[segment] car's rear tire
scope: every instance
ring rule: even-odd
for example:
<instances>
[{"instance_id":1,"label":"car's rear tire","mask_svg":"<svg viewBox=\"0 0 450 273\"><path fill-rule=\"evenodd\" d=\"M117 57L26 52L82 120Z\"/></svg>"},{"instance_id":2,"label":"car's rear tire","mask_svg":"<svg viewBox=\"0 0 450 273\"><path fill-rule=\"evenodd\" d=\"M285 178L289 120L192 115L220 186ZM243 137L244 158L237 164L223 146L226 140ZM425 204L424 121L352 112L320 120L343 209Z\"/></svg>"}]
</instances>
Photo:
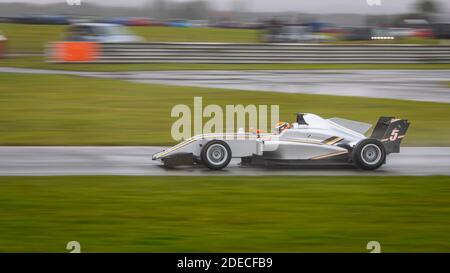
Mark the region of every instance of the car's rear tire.
<instances>
[{"instance_id":1,"label":"car's rear tire","mask_svg":"<svg viewBox=\"0 0 450 273\"><path fill-rule=\"evenodd\" d=\"M205 145L202 149L201 154L201 158L204 165L209 168L213 170L219 170L227 167L231 160L232 156L231 150L229 146L226 142L219 140L212 140Z\"/></svg>"},{"instance_id":2,"label":"car's rear tire","mask_svg":"<svg viewBox=\"0 0 450 273\"><path fill-rule=\"evenodd\" d=\"M357 143L353 151L353 161L357 167L366 170L373 170L377 169L382 166L385 162L386 158L386 153L383 144L379 141L375 139L365 139Z\"/></svg>"}]
</instances>

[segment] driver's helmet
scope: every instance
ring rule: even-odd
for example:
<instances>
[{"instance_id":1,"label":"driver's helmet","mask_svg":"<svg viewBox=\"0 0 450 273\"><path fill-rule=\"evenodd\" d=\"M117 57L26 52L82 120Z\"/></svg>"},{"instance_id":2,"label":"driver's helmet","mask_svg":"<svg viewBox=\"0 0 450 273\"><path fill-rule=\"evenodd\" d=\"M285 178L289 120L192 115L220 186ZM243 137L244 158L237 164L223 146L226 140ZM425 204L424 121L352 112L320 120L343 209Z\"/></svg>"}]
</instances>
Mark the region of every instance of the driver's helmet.
<instances>
[{"instance_id":1,"label":"driver's helmet","mask_svg":"<svg viewBox=\"0 0 450 273\"><path fill-rule=\"evenodd\" d=\"M290 128L290 124L287 122L279 122L275 125L274 129L276 132L281 133L285 130L289 128Z\"/></svg>"}]
</instances>

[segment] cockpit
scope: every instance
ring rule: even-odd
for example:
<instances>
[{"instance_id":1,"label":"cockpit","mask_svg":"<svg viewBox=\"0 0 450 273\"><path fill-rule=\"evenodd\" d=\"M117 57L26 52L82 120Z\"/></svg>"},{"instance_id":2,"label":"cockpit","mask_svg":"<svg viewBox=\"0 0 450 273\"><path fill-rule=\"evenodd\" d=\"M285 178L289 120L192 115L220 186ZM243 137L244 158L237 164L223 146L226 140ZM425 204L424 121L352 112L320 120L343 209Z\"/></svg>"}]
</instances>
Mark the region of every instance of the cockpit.
<instances>
[{"instance_id":1,"label":"cockpit","mask_svg":"<svg viewBox=\"0 0 450 273\"><path fill-rule=\"evenodd\" d=\"M291 124L287 122L281 121L276 124L273 129L273 133L277 134L281 134L284 131L288 129L301 129L308 128L308 123L306 122L304 116L306 115L303 113L297 113L296 115L297 117L296 122L291 123Z\"/></svg>"}]
</instances>

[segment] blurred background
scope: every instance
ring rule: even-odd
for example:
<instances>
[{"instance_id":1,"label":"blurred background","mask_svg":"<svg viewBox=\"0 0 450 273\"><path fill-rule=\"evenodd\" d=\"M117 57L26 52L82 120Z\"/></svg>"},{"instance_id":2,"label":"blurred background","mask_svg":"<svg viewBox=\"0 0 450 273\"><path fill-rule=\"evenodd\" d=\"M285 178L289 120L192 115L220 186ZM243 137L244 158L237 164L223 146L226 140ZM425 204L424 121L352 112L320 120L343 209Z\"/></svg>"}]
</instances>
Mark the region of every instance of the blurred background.
<instances>
[{"instance_id":1,"label":"blurred background","mask_svg":"<svg viewBox=\"0 0 450 273\"><path fill-rule=\"evenodd\" d=\"M77 25L83 23L105 23L129 27L137 36L133 38L114 39L115 42L153 41L161 42L165 41L186 42L198 41L258 43L264 42L295 43L317 42L334 43L349 42L356 43L444 43L450 38L449 5L448 1L430 0L411 0L391 1L373 0L321 1L317 3L309 1L280 1L228 0L217 1L195 0L176 1L172 0L144 0L118 1L81 1L81 5L69 5L70 1L9 1L0 3L0 31L11 40L10 51L15 52L36 50L47 40L72 39L105 42L112 42L111 36L127 31L121 28L84 27L86 29L57 27L49 27L38 35L31 32L32 28L25 32L21 32L21 24L42 25ZM211 31L172 30L177 28L207 28ZM234 29L237 31L217 32L210 29ZM37 42L37 45L19 45L25 43Z\"/></svg>"}]
</instances>

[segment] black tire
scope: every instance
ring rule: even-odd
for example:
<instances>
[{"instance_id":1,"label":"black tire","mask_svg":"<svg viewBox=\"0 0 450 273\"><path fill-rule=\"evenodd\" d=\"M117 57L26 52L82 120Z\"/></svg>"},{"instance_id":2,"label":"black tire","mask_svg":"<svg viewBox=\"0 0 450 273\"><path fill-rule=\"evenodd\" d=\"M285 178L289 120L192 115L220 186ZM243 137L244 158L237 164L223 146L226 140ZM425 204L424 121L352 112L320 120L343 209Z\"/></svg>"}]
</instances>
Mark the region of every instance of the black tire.
<instances>
[{"instance_id":1,"label":"black tire","mask_svg":"<svg viewBox=\"0 0 450 273\"><path fill-rule=\"evenodd\" d=\"M231 160L232 156L231 150L229 146L226 142L219 140L212 140L205 145L202 149L201 153L201 157L203 164L207 167L212 170L219 170L224 168L228 165Z\"/></svg>"},{"instance_id":2,"label":"black tire","mask_svg":"<svg viewBox=\"0 0 450 273\"><path fill-rule=\"evenodd\" d=\"M385 162L386 158L386 154L385 149L382 143L375 139L365 139L357 143L353 151L352 158L353 156L353 161L357 167L366 170L373 170L377 169L382 166Z\"/></svg>"}]
</instances>

